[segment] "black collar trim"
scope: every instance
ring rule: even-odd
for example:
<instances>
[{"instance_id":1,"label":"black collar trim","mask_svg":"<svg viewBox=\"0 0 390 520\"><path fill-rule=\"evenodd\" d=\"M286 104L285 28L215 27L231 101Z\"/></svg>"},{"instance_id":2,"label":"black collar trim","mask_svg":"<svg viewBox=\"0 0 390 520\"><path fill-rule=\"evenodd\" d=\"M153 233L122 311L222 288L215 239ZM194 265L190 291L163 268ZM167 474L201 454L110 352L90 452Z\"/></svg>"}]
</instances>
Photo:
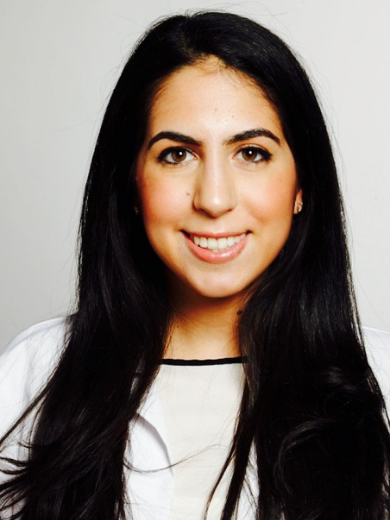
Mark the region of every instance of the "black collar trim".
<instances>
[{"instance_id":1,"label":"black collar trim","mask_svg":"<svg viewBox=\"0 0 390 520\"><path fill-rule=\"evenodd\" d=\"M161 360L161 364L165 365L184 366L199 366L220 365L231 364L242 363L246 361L245 357L241 356L239 357L235 357L216 359L200 359L202 360L192 359L189 360L185 359L169 359L169 358Z\"/></svg>"}]
</instances>

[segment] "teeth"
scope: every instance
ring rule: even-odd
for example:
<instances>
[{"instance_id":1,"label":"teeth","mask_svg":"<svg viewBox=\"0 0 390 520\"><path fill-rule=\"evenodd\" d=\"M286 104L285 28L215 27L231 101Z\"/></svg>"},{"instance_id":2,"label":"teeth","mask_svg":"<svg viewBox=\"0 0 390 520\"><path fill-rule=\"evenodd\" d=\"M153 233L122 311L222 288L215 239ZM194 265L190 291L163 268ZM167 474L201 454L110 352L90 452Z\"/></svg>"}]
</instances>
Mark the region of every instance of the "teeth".
<instances>
[{"instance_id":1,"label":"teeth","mask_svg":"<svg viewBox=\"0 0 390 520\"><path fill-rule=\"evenodd\" d=\"M199 245L203 248L207 248L208 246L208 242L207 238L203 237L200 237Z\"/></svg>"},{"instance_id":2,"label":"teeth","mask_svg":"<svg viewBox=\"0 0 390 520\"><path fill-rule=\"evenodd\" d=\"M228 242L227 238L219 238L217 241L218 245L218 249L226 249Z\"/></svg>"},{"instance_id":3,"label":"teeth","mask_svg":"<svg viewBox=\"0 0 390 520\"><path fill-rule=\"evenodd\" d=\"M217 239L213 238L209 238L207 241L207 248L210 249L214 250L218 250L218 243Z\"/></svg>"},{"instance_id":4,"label":"teeth","mask_svg":"<svg viewBox=\"0 0 390 520\"><path fill-rule=\"evenodd\" d=\"M246 236L246 232L242 234L237 236L222 237L217 239L215 238L208 238L201 236L191 235L193 240L196 245L209 250L215 252L226 249L226 248L231 247L242 240Z\"/></svg>"}]
</instances>

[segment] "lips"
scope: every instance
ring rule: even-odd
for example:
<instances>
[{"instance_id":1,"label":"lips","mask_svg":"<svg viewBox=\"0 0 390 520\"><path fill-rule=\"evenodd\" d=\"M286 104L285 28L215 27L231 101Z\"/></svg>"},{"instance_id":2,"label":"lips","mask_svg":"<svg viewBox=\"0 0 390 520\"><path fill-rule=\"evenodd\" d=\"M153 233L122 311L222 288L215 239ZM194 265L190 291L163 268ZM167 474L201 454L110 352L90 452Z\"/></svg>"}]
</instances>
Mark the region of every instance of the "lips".
<instances>
[{"instance_id":1,"label":"lips","mask_svg":"<svg viewBox=\"0 0 390 520\"><path fill-rule=\"evenodd\" d=\"M218 237L209 237L201 235L189 234L190 238L196 246L198 246L204 249L207 249L213 252L223 251L233 246L238 243L246 237L246 232L238 235L230 235Z\"/></svg>"}]
</instances>

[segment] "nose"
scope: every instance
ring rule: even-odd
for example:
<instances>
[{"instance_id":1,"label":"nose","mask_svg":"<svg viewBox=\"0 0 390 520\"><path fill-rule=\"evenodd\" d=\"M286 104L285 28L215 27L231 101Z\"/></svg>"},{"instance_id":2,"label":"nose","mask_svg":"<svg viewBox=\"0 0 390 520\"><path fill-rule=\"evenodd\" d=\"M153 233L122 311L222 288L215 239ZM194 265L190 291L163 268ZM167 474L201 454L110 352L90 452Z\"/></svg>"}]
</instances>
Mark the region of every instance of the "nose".
<instances>
[{"instance_id":1,"label":"nose","mask_svg":"<svg viewBox=\"0 0 390 520\"><path fill-rule=\"evenodd\" d=\"M231 210L237 205L237 197L234 173L230 170L229 165L224 162L223 159L213 158L214 159L205 160L199 168L198 173L193 203L195 208L206 213L213 218L218 217Z\"/></svg>"}]
</instances>

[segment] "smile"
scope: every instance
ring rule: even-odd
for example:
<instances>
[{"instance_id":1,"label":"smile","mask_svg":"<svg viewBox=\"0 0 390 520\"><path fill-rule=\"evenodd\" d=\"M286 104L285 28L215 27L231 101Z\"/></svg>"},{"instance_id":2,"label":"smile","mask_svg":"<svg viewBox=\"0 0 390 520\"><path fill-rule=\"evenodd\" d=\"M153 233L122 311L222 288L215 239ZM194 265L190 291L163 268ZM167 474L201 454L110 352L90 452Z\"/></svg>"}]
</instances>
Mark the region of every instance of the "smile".
<instances>
[{"instance_id":1,"label":"smile","mask_svg":"<svg viewBox=\"0 0 390 520\"><path fill-rule=\"evenodd\" d=\"M209 237L194 235L190 235L191 240L198 246L204 249L207 249L213 252L216 252L227 249L237 244L246 237L246 232L239 235L222 237L217 238Z\"/></svg>"}]
</instances>

